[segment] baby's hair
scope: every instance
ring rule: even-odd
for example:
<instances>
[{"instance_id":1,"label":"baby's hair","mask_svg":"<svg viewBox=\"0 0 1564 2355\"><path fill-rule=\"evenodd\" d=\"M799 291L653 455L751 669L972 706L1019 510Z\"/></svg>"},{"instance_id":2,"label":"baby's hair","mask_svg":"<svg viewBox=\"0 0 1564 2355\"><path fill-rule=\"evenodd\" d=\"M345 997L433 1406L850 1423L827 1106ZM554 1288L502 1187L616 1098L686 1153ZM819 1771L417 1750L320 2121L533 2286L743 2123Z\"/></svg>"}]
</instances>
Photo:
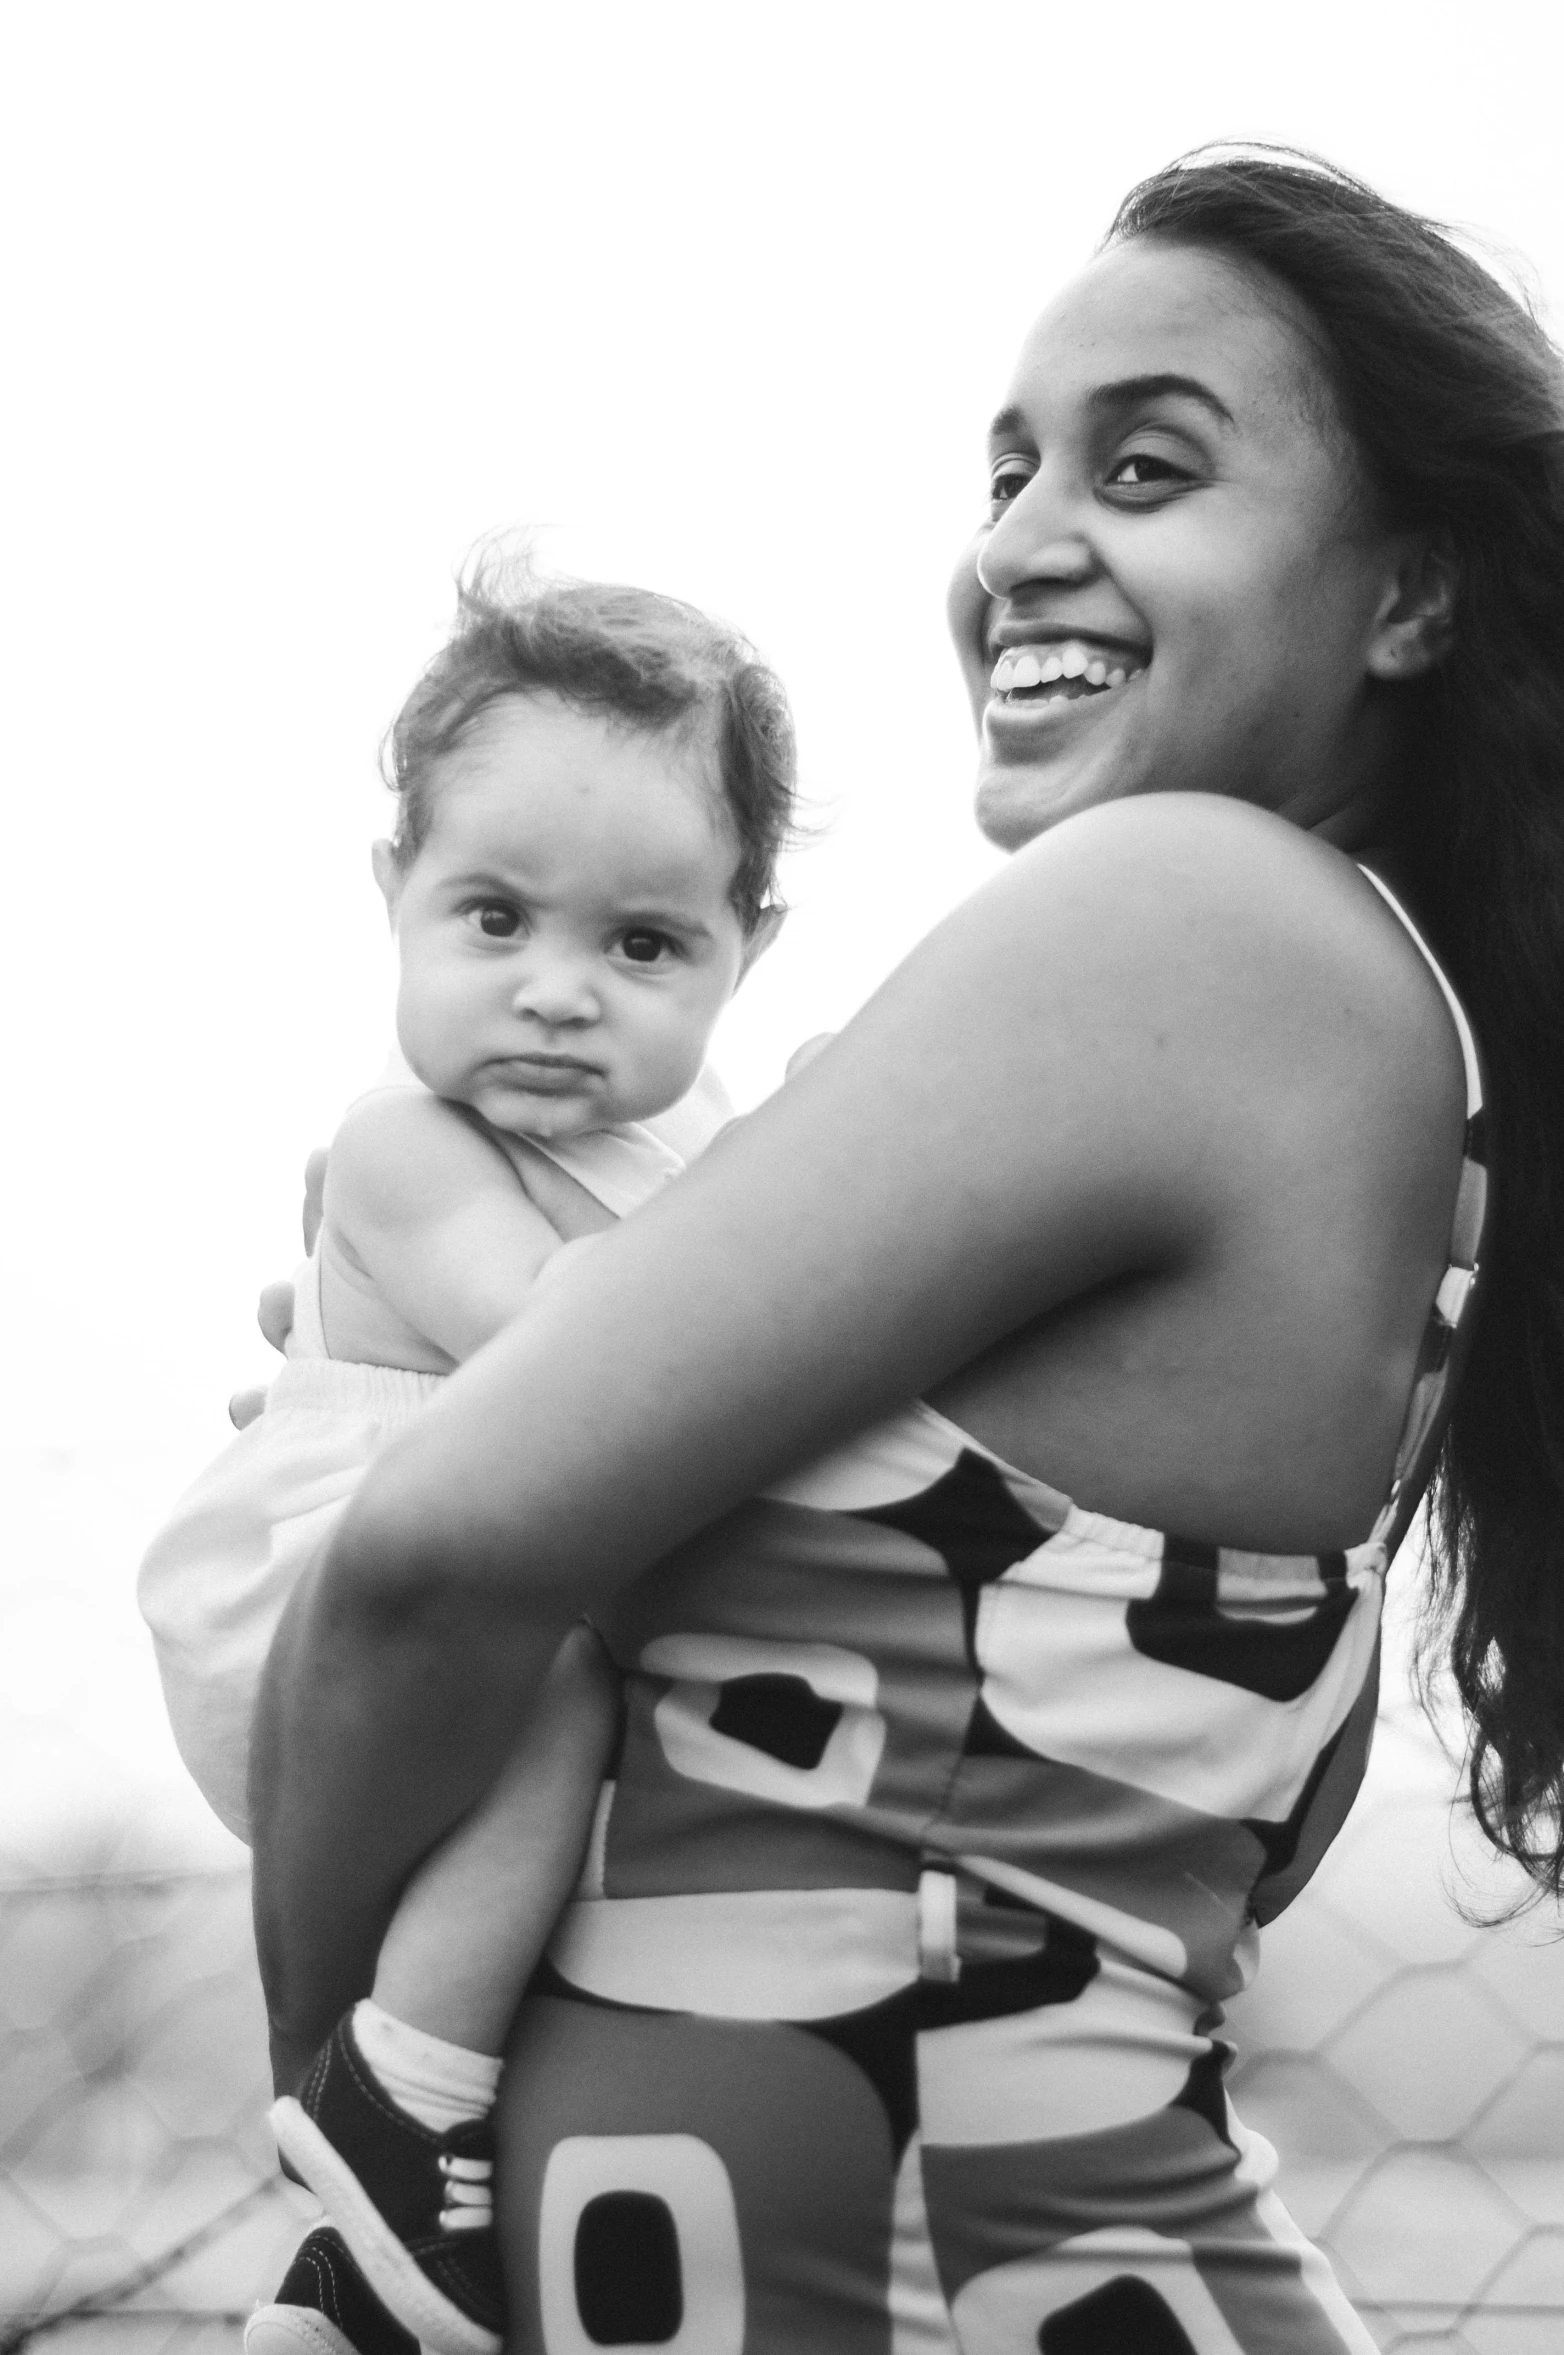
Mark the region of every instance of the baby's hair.
<instances>
[{"instance_id":1,"label":"baby's hair","mask_svg":"<svg viewBox=\"0 0 1564 2355\"><path fill-rule=\"evenodd\" d=\"M490 706L508 696L552 694L573 706L652 733L710 730L725 800L740 846L730 897L747 933L781 905L776 886L776 862L793 835L796 751L790 710L780 681L739 634L682 601L636 587L538 576L524 556L487 546L470 559L459 580L454 631L403 704L382 746L382 773L400 805L392 848L403 870L413 863L431 827L438 768Z\"/></svg>"}]
</instances>

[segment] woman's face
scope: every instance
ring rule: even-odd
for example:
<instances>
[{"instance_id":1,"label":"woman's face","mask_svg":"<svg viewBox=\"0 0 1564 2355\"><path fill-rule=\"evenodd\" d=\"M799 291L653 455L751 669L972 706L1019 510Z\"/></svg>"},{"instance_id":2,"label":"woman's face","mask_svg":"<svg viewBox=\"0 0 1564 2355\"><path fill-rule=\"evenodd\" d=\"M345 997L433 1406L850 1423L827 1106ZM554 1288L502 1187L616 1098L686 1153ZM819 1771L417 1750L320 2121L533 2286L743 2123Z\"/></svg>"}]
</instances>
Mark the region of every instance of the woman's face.
<instances>
[{"instance_id":1,"label":"woman's face","mask_svg":"<svg viewBox=\"0 0 1564 2355\"><path fill-rule=\"evenodd\" d=\"M1196 789L1250 799L1350 844L1379 793L1390 756L1388 701L1367 668L1407 547L1376 526L1302 307L1279 283L1210 251L1147 239L1113 248L1062 294L1031 331L991 437L990 516L961 560L949 612L980 735L978 822L995 843L1013 848L1081 807L1150 790Z\"/></svg>"}]
</instances>

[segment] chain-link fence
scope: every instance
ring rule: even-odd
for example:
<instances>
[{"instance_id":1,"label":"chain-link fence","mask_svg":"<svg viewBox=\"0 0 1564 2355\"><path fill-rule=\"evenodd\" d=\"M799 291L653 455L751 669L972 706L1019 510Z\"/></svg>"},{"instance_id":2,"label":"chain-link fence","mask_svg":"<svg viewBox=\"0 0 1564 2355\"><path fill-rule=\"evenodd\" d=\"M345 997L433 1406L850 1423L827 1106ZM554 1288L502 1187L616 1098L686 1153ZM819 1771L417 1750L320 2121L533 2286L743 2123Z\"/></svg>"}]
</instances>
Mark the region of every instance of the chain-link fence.
<instances>
[{"instance_id":1,"label":"chain-link fence","mask_svg":"<svg viewBox=\"0 0 1564 2355\"><path fill-rule=\"evenodd\" d=\"M1345 2289L1384 2348L1421 2355L1557 2355L1564 2349L1564 1948L1555 1911L1538 1909L1497 1928L1477 1925L1524 1893L1520 1876L1499 1869L1467 1818L1450 1805L1457 1772L1407 1691L1405 1643L1391 1642L1370 1774L1348 1823L1300 1901L1263 1934L1259 1979L1228 2016L1240 2057L1230 2082L1240 2115L1275 2141L1284 2158L1279 2188L1297 2223L1326 2249Z\"/></svg>"},{"instance_id":2,"label":"chain-link fence","mask_svg":"<svg viewBox=\"0 0 1564 2355\"><path fill-rule=\"evenodd\" d=\"M37 2343L55 2354L232 2355L243 2315L276 2276L300 2229L269 2147L264 2021L250 1941L247 1856L195 1796L172 1750L130 1588L134 1563L162 1481L93 1477L67 1457L36 1454L4 1463L11 1540L0 1582L0 2218L0 2351Z\"/></svg>"},{"instance_id":3,"label":"chain-link fence","mask_svg":"<svg viewBox=\"0 0 1564 2355\"><path fill-rule=\"evenodd\" d=\"M281 2197L263 2115L267 2091L262 2013L248 1943L248 1872L216 1865L179 1874L106 1873L16 1884L0 1892L0 2121L0 2275L6 2319L0 2347L28 2344L28 2317L80 2313L44 2341L56 2348L224 2350L237 2344L235 2325L276 2273L299 2228Z\"/></svg>"},{"instance_id":4,"label":"chain-link fence","mask_svg":"<svg viewBox=\"0 0 1564 2355\"><path fill-rule=\"evenodd\" d=\"M0 1772L9 1795L0 1827L0 2353L37 2345L55 2355L236 2355L243 2313L275 2285L304 2213L276 2177L266 2127L263 2017L250 1947L246 1859L184 1782L164 1735L147 1648L128 1599L136 1513L58 1464L26 1467L34 1509L22 1519L29 1543L0 1592ZM1322 2242L1381 2345L1411 2355L1556 2355L1564 2345L1564 1953L1549 1915L1490 1930L1471 1926L1453 1900L1491 1910L1508 1886L1450 1810L1453 1768L1407 1694L1395 1661L1366 1792L1310 1890L1266 1935L1259 1985L1232 2010L1237 2105L1285 2154L1280 2190L1303 2229Z\"/></svg>"}]
</instances>

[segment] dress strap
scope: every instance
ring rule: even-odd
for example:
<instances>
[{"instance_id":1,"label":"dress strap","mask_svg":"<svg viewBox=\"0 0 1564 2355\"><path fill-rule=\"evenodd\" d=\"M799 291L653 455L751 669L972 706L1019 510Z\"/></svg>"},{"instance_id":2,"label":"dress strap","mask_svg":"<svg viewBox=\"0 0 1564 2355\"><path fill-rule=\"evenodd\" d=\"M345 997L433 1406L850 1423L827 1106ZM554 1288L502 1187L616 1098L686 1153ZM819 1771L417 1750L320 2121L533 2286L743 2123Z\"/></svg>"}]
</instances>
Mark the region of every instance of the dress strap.
<instances>
[{"instance_id":1,"label":"dress strap","mask_svg":"<svg viewBox=\"0 0 1564 2355\"><path fill-rule=\"evenodd\" d=\"M627 1123L562 1139L527 1138L528 1145L559 1167L616 1216L623 1217L649 1200L686 1167L683 1158L642 1123Z\"/></svg>"},{"instance_id":2,"label":"dress strap","mask_svg":"<svg viewBox=\"0 0 1564 2355\"><path fill-rule=\"evenodd\" d=\"M1468 1121L1483 1108L1481 1069L1471 1024L1463 1006L1436 956L1400 901L1375 871L1367 866L1360 866L1360 871L1398 920L1424 959L1449 1009L1461 1047L1466 1078Z\"/></svg>"},{"instance_id":3,"label":"dress strap","mask_svg":"<svg viewBox=\"0 0 1564 2355\"><path fill-rule=\"evenodd\" d=\"M1488 1201L1481 1064L1469 1018L1435 955L1395 895L1370 867L1360 869L1421 953L1447 1005L1460 1042L1465 1073L1467 1119L1447 1265L1430 1312L1388 1495L1369 1541L1386 1561L1402 1540L1432 1473L1451 1404L1458 1334L1469 1317L1477 1283Z\"/></svg>"}]
</instances>

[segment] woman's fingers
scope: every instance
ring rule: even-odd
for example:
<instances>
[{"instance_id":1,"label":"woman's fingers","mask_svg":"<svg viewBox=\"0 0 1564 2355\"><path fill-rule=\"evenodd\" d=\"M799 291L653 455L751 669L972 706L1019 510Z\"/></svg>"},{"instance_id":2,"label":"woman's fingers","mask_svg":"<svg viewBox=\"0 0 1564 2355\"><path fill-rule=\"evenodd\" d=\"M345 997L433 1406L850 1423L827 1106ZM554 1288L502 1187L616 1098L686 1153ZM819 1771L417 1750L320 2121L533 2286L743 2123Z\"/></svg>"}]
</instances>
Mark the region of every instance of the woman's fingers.
<instances>
[{"instance_id":1,"label":"woman's fingers","mask_svg":"<svg viewBox=\"0 0 1564 2355\"><path fill-rule=\"evenodd\" d=\"M306 1254L312 1253L323 1217L323 1198L328 1156L326 1148L316 1148L308 1156L304 1173L305 1193L303 1208L303 1238Z\"/></svg>"},{"instance_id":2,"label":"woman's fingers","mask_svg":"<svg viewBox=\"0 0 1564 2355\"><path fill-rule=\"evenodd\" d=\"M293 1283L287 1280L279 1280L265 1285L259 1297L257 1316L261 1332L269 1345L280 1353L284 1352L294 1321L295 1303Z\"/></svg>"},{"instance_id":3,"label":"woman's fingers","mask_svg":"<svg viewBox=\"0 0 1564 2355\"><path fill-rule=\"evenodd\" d=\"M257 1320L263 1336L271 1347L284 1354L294 1321L295 1303L293 1282L280 1279L266 1285L258 1298ZM306 1252L312 1251L322 1218L324 1183L328 1156L325 1148L316 1148L307 1159L304 1178L303 1229ZM233 1394L228 1403L229 1420L237 1430L243 1430L264 1412L266 1392L257 1386Z\"/></svg>"}]
</instances>

